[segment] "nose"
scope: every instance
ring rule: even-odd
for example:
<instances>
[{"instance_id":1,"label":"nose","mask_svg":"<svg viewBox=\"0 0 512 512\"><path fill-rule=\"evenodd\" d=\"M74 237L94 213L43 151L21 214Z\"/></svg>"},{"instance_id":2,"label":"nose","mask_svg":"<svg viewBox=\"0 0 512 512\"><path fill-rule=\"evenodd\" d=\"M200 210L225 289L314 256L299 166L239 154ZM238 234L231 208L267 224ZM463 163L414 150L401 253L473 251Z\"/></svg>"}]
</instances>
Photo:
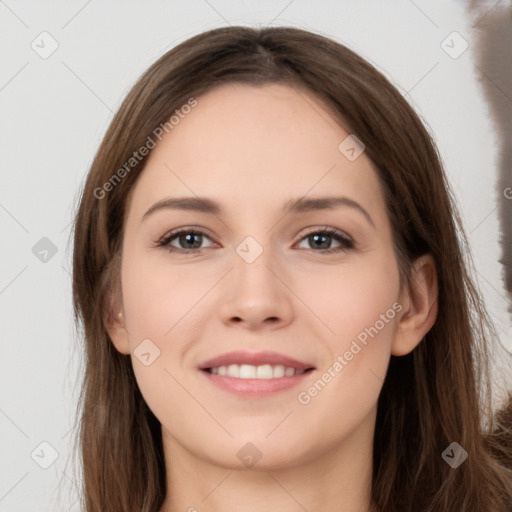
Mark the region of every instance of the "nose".
<instances>
[{"instance_id":1,"label":"nose","mask_svg":"<svg viewBox=\"0 0 512 512\"><path fill-rule=\"evenodd\" d=\"M293 320L293 293L290 289L286 273L271 256L271 251L265 247L263 251L257 259L249 263L235 252L233 256L233 268L223 281L222 302L220 309L221 318L224 323L232 327L236 324L241 328L245 328L251 330L283 328Z\"/></svg>"}]
</instances>

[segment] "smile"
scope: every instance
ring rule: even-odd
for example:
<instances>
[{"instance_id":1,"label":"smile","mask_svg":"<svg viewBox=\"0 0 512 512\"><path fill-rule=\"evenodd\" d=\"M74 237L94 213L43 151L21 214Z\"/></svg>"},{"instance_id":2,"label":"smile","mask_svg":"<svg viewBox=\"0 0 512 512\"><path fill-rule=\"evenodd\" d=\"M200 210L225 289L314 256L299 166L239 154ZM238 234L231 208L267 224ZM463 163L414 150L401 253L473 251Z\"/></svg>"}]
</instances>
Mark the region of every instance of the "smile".
<instances>
[{"instance_id":1,"label":"smile","mask_svg":"<svg viewBox=\"0 0 512 512\"><path fill-rule=\"evenodd\" d=\"M285 377L290 377L302 374L307 370L302 369L298 369L291 367L286 367L282 365L274 365L266 364L257 366L246 364L232 364L227 366L222 366L205 369L212 374L237 378L242 379L273 379Z\"/></svg>"},{"instance_id":2,"label":"smile","mask_svg":"<svg viewBox=\"0 0 512 512\"><path fill-rule=\"evenodd\" d=\"M272 351L261 351L255 352L244 350L238 350L222 354L204 361L198 365L199 373L207 379L207 383L236 396L246 398L250 397L254 398L263 397L297 386L305 380L315 369L313 363L305 358L301 360L290 356Z\"/></svg>"}]
</instances>

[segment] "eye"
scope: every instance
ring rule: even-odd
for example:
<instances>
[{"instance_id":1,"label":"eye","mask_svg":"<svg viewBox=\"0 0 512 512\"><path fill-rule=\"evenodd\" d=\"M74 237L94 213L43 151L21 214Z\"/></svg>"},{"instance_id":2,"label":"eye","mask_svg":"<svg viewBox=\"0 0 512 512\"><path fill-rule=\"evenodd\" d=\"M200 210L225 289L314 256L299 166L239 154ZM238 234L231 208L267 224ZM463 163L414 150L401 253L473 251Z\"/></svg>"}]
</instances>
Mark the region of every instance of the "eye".
<instances>
[{"instance_id":1,"label":"eye","mask_svg":"<svg viewBox=\"0 0 512 512\"><path fill-rule=\"evenodd\" d=\"M157 247L167 247L170 252L200 252L206 247L200 247L204 237L210 239L203 231L196 229L185 228L172 232L167 235L157 243ZM170 244L175 240L183 247L176 247Z\"/></svg>"},{"instance_id":2,"label":"eye","mask_svg":"<svg viewBox=\"0 0 512 512\"><path fill-rule=\"evenodd\" d=\"M316 250L313 252L326 253L330 253L347 251L355 247L354 242L348 237L344 235L336 229L328 227L325 227L319 230L312 231L305 236L302 240L306 240L311 246L321 250ZM338 247L332 248L329 239L333 239L341 245Z\"/></svg>"},{"instance_id":3,"label":"eye","mask_svg":"<svg viewBox=\"0 0 512 512\"><path fill-rule=\"evenodd\" d=\"M306 240L312 248L313 252L317 252L323 254L347 251L355 247L354 243L350 238L333 228L326 227L310 232L300 240ZM170 252L199 253L208 247L201 247L204 238L211 240L204 231L198 229L184 228L170 233L155 244L159 247L167 247ZM333 239L340 245L337 247L330 247ZM182 247L177 247L171 244L175 241Z\"/></svg>"}]
</instances>

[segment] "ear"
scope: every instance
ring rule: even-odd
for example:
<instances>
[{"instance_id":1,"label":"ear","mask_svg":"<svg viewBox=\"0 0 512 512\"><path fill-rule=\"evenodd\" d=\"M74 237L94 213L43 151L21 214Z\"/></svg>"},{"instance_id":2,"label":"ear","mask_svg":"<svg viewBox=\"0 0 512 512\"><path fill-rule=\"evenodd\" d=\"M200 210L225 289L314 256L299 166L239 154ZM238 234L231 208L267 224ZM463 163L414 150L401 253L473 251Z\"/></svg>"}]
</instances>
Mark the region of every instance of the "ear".
<instances>
[{"instance_id":1,"label":"ear","mask_svg":"<svg viewBox=\"0 0 512 512\"><path fill-rule=\"evenodd\" d=\"M402 356L411 352L420 342L433 325L437 317L438 307L438 283L435 262L431 254L427 254L418 258L412 265L410 284L406 283L400 295L399 303L403 305L403 311L396 328L395 337L393 341L391 353L396 356Z\"/></svg>"},{"instance_id":2,"label":"ear","mask_svg":"<svg viewBox=\"0 0 512 512\"><path fill-rule=\"evenodd\" d=\"M124 314L121 295L120 291L111 289L108 295L107 302L108 305L105 314L104 324L107 331L112 342L118 351L123 354L128 355L131 353L129 335L128 331L126 327Z\"/></svg>"}]
</instances>

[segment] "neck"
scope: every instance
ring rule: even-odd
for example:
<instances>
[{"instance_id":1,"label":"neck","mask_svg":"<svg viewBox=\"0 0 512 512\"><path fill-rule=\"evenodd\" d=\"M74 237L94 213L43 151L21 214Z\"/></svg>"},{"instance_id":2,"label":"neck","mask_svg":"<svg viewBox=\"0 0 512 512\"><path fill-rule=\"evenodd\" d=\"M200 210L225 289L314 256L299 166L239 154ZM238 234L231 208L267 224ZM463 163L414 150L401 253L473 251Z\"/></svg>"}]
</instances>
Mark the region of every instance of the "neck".
<instances>
[{"instance_id":1,"label":"neck","mask_svg":"<svg viewBox=\"0 0 512 512\"><path fill-rule=\"evenodd\" d=\"M296 512L301 509L310 512L372 512L371 497L373 435L375 423L375 410L337 446L332 446L322 452L314 453L314 447L311 455L295 463L288 461L279 466L269 467L259 463L251 469L236 469L219 465L193 454L178 442L166 428L162 430L167 472L167 497L160 512L197 512L235 510L239 512L260 512L264 510L278 510L282 512Z\"/></svg>"}]
</instances>

